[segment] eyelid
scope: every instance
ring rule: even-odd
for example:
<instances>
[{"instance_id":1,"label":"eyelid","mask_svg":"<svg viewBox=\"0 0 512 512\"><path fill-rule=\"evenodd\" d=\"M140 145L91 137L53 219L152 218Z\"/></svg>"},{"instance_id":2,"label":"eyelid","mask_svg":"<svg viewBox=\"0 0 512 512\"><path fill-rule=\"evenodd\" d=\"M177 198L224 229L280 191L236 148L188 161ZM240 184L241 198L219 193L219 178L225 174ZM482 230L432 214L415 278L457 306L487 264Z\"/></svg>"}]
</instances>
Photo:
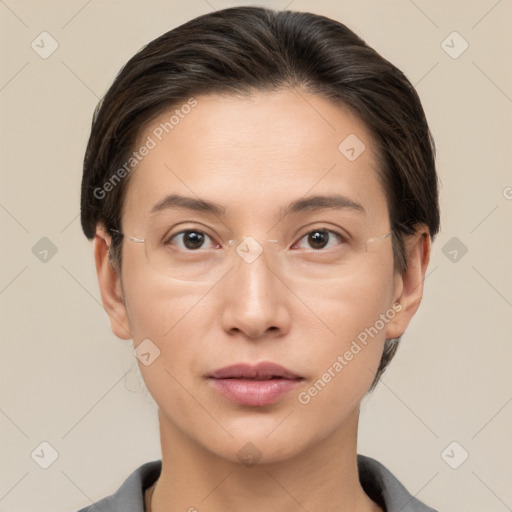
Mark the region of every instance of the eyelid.
<instances>
[{"instance_id":1,"label":"eyelid","mask_svg":"<svg viewBox=\"0 0 512 512\"><path fill-rule=\"evenodd\" d=\"M216 238L209 233L209 227L205 225L200 225L203 223L193 220L188 221L183 221L167 226L164 234L160 238L161 243L167 244L174 237L185 232L192 231L199 232L209 236L212 240ZM185 224L185 225L190 224L190 226L180 227ZM177 231L173 231L179 227L182 228Z\"/></svg>"}]
</instances>

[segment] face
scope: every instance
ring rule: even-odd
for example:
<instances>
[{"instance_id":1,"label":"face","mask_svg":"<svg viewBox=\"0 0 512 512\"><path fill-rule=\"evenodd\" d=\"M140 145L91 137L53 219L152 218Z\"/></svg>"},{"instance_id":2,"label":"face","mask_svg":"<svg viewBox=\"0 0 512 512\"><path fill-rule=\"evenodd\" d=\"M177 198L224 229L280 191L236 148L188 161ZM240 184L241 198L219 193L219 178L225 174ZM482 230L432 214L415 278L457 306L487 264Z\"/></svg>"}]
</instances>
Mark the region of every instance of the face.
<instances>
[{"instance_id":1,"label":"face","mask_svg":"<svg viewBox=\"0 0 512 512\"><path fill-rule=\"evenodd\" d=\"M345 108L317 96L288 90L255 94L248 98L214 95L196 97L197 104L167 133L161 129L175 109L152 121L140 138L141 144L151 139L156 143L133 171L123 206L122 231L145 242L123 239L121 281L123 299L110 314L117 317L112 329L121 337L131 338L145 355L139 362L142 376L160 411L161 428L182 433L209 451L235 462L243 445L252 442L265 462L287 459L353 426L360 402L374 379L386 339L401 335L401 306L393 306L403 291L402 277L394 272L391 236L381 236L391 231L386 197L377 174L378 160L371 137L363 124ZM217 211L172 205L150 212L171 193L221 206ZM242 247L256 256L250 263L226 241L252 237L250 244ZM336 196L343 201L301 201L316 196ZM227 373L218 371L237 364L247 365ZM285 209L296 201L296 208Z\"/></svg>"}]
</instances>

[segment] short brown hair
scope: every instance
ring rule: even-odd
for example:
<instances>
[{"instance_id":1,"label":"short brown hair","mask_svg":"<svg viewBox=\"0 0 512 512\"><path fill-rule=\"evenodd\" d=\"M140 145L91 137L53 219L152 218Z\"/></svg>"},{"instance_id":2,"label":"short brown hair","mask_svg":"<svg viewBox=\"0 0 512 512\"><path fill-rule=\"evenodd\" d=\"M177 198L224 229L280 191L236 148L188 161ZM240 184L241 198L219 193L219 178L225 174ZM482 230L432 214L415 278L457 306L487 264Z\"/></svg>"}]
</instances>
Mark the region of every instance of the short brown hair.
<instances>
[{"instance_id":1,"label":"short brown hair","mask_svg":"<svg viewBox=\"0 0 512 512\"><path fill-rule=\"evenodd\" d=\"M270 91L294 86L347 106L363 121L372 136L380 163L378 174L388 198L395 269L402 272L407 268L404 244L405 236L415 233L415 225L426 224L433 239L439 230L440 220L434 144L419 97L403 73L379 54L343 24L323 16L305 12L279 11L256 7L237 7L217 11L196 18L158 37L134 55L122 69L94 112L91 132L84 159L81 199L81 224L86 237L93 238L98 223L103 223L112 235L112 253L115 264L120 268L122 238L113 229L120 229L123 200L131 173L99 198L98 190L124 165L142 131L154 117L194 96L217 93L248 94L255 91ZM399 338L387 340L372 389L396 352Z\"/></svg>"}]
</instances>

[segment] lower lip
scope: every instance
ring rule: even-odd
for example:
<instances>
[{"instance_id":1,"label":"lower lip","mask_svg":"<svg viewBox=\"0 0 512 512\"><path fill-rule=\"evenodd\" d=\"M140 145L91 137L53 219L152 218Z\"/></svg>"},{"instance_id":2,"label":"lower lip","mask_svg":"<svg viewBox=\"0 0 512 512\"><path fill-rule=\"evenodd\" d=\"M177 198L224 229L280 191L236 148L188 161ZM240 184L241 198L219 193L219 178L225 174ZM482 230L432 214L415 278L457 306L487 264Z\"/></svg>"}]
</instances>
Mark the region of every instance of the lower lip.
<instances>
[{"instance_id":1,"label":"lower lip","mask_svg":"<svg viewBox=\"0 0 512 512\"><path fill-rule=\"evenodd\" d=\"M217 379L211 378L210 380L217 391L229 399L239 404L249 406L264 406L273 404L283 396L297 386L301 379L288 379L284 378L264 380L236 379Z\"/></svg>"}]
</instances>

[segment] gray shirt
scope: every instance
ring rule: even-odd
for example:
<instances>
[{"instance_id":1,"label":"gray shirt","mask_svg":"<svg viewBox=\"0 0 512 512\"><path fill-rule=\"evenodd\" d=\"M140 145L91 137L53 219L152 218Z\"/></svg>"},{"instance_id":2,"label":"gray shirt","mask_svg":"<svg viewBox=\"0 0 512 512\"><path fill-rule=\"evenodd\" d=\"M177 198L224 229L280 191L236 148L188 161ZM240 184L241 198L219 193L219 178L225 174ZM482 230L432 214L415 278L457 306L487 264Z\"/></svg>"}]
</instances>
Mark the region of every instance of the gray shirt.
<instances>
[{"instance_id":1,"label":"gray shirt","mask_svg":"<svg viewBox=\"0 0 512 512\"><path fill-rule=\"evenodd\" d=\"M411 495L393 474L377 461L366 456L358 455L357 459L359 475L362 487L368 496L382 507L385 512L436 512L435 510L427 506ZM144 464L131 473L118 490L113 494L77 512L145 512L144 499L144 491L157 480L161 471L161 459Z\"/></svg>"}]
</instances>

